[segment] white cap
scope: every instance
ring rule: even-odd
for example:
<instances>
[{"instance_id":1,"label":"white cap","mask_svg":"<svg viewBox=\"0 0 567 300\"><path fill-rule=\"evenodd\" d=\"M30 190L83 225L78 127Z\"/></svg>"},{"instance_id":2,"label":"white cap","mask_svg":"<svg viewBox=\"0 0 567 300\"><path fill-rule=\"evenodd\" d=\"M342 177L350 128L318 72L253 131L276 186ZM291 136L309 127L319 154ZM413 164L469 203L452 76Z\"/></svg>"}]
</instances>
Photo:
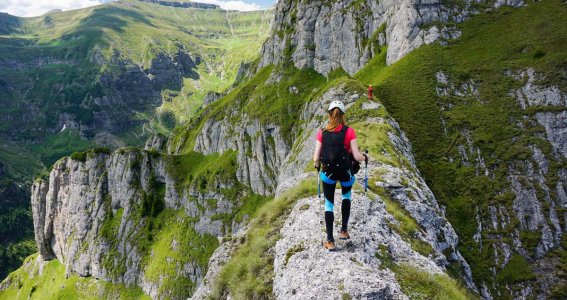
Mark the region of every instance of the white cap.
<instances>
[{"instance_id":1,"label":"white cap","mask_svg":"<svg viewBox=\"0 0 567 300\"><path fill-rule=\"evenodd\" d=\"M344 115L345 111L345 107L344 104L340 101L332 101L329 106L328 111L330 111L335 108L338 107Z\"/></svg>"}]
</instances>

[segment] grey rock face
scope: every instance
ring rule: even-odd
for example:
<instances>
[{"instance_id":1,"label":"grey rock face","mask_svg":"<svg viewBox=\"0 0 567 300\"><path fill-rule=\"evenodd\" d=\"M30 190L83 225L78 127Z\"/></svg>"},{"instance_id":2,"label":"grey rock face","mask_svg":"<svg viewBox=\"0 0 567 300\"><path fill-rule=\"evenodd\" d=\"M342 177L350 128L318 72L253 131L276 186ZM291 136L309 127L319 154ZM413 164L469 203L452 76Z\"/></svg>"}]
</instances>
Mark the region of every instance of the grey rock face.
<instances>
[{"instance_id":1,"label":"grey rock face","mask_svg":"<svg viewBox=\"0 0 567 300\"><path fill-rule=\"evenodd\" d=\"M361 68L374 56L380 52L382 46L387 45L387 63L391 64L422 44L428 44L440 39L447 39L459 37L461 33L455 28L439 25L448 21L461 22L476 11L470 4L474 1L463 1L447 3L438 0L417 2L408 0L398 1L391 0L381 1L361 1L345 0L328 2L320 0L316 1L300 2L287 0L277 2L273 32L270 39L264 44L260 66L279 63L289 59L286 55L291 52L291 59L297 68L313 68L320 73L326 75L332 70L340 67L352 75ZM496 7L503 5L518 6L524 5L523 1L514 0L492 3Z\"/></svg>"},{"instance_id":2,"label":"grey rock face","mask_svg":"<svg viewBox=\"0 0 567 300\"><path fill-rule=\"evenodd\" d=\"M226 95L227 94L218 93L214 92L210 92L205 95L204 100L203 106L206 106L220 99Z\"/></svg>"},{"instance_id":3,"label":"grey rock face","mask_svg":"<svg viewBox=\"0 0 567 300\"><path fill-rule=\"evenodd\" d=\"M549 226L543 210L542 205L538 199L535 188L536 187L523 185L519 180L524 176L538 176L534 171L532 163L528 163L519 170L526 170L522 173L512 166L509 172L510 176L509 179L512 185L511 188L516 196L513 205L516 217L519 219L522 229L533 231L540 231L542 235L540 243L536 252L536 258L542 258L545 254L558 245L559 240L555 240L553 232ZM558 236L561 237L561 229L559 228Z\"/></svg>"},{"instance_id":4,"label":"grey rock face","mask_svg":"<svg viewBox=\"0 0 567 300\"><path fill-rule=\"evenodd\" d=\"M136 150L119 150L111 155L87 153L84 161L65 158L54 165L48 182L37 180L32 187L32 206L36 241L42 259L47 260L56 258L64 264L68 274L77 274L81 276L91 276L108 281L124 283L128 286L140 286L144 292L155 298L164 298L168 291L159 291L163 278L157 280L146 277L146 263L142 259L145 254L140 247L139 235L146 229L147 218L140 212L145 196L157 193L153 186L158 183L164 187L164 208L184 212L187 216L196 220L193 227L196 233L223 236L229 230L218 220L213 220L215 215L232 212L234 204L222 195L212 191L203 193L192 188L178 190L178 182L166 170L166 163L161 156L151 152ZM195 283L200 282L206 271L196 263L190 262L179 266L179 270L175 276L188 278ZM109 218L118 218L109 229L107 221ZM176 248L176 241L172 241L171 247ZM108 229L116 236L108 236ZM214 207L209 204L212 199L215 203ZM224 183L225 187L230 187L231 183Z\"/></svg>"},{"instance_id":5,"label":"grey rock face","mask_svg":"<svg viewBox=\"0 0 567 300\"><path fill-rule=\"evenodd\" d=\"M149 138L146 142L144 149L148 151L152 150L154 151L161 152L165 150L166 142L167 144L167 139L165 136L161 135L153 135L153 136Z\"/></svg>"},{"instance_id":6,"label":"grey rock face","mask_svg":"<svg viewBox=\"0 0 567 300\"><path fill-rule=\"evenodd\" d=\"M553 151L544 153L538 144L528 145L532 153L530 158L508 162L506 174L509 184L500 194L509 193L513 196L511 207L500 204L490 204L486 213L477 207L477 231L472 238L482 250L484 239L492 243L495 264L501 268L507 265L511 257L516 252L532 263L538 279L537 284L543 292L536 292L536 285L528 284L515 294L519 298L536 296L545 298L548 290L557 281L549 270L542 267L551 263L546 254L558 247L565 230L561 225L567 216L563 213L564 203L564 184L567 180L565 170L561 168L552 170L555 174L551 174L551 161L557 161L565 158L567 125L565 112L554 108L567 106L567 94L555 85L545 85L545 78L530 68L526 70L508 71L504 73L521 83L521 87L509 92L510 96L515 98L519 106L525 110L537 108L536 113L524 115L517 126L522 127L521 122L529 122L534 125L540 124L546 131L538 137L548 140ZM441 71L436 73L438 102L442 110L451 110L454 99L459 98L468 101L482 101L478 93L478 84L471 80L455 85L455 80ZM487 168L484 157L486 154L473 144L473 138L471 132L465 128L461 130L462 142L458 142L456 146L459 157L450 159L459 162L464 166L474 167L476 176L487 176L494 178L493 172ZM519 235L532 232L538 237L529 246ZM487 298L488 288L484 283L480 283L482 296ZM549 177L557 177L557 183L550 184ZM512 222L518 222L517 227L511 230Z\"/></svg>"},{"instance_id":7,"label":"grey rock face","mask_svg":"<svg viewBox=\"0 0 567 300\"><path fill-rule=\"evenodd\" d=\"M425 263L422 267L433 273L443 272L426 258L413 251L410 246L386 226L386 221L394 221L387 213L383 204L379 200L373 201L360 194L354 196L356 203L352 205L350 228L351 240L348 244L337 239L338 251L331 253L322 247L323 234L321 230L322 213L316 197L305 198L298 201L280 232L282 239L278 241L275 247L274 275L274 296L278 299L313 299L332 298L337 295L348 294L354 299L409 299L402 292L393 272L384 267L384 263L375 256L381 245L389 247L389 251L400 260L419 260ZM340 194L335 195L340 200ZM335 207L341 207L339 202Z\"/></svg>"},{"instance_id":8,"label":"grey rock face","mask_svg":"<svg viewBox=\"0 0 567 300\"><path fill-rule=\"evenodd\" d=\"M525 109L531 106L567 106L567 93L562 92L557 86L551 86L547 87L539 85L538 82L545 79L541 75L537 74L535 70L529 67L527 70L512 74L512 77L517 80L525 80L524 86L512 93L511 93L516 99L522 108Z\"/></svg>"},{"instance_id":9,"label":"grey rock face","mask_svg":"<svg viewBox=\"0 0 567 300\"><path fill-rule=\"evenodd\" d=\"M536 73L535 69L529 68L525 70L519 71L514 73L510 72L510 76L519 81L525 81L525 83L520 89L510 92L510 95L514 97L522 108L526 109L530 107L567 107L567 92L562 91L559 87L554 85L548 86L542 86L539 82L544 82L545 78L541 75ZM545 128L547 139L558 153L567 158L567 114L564 110L559 112L548 111L538 112L534 115L537 122Z\"/></svg>"},{"instance_id":10,"label":"grey rock face","mask_svg":"<svg viewBox=\"0 0 567 300\"><path fill-rule=\"evenodd\" d=\"M152 160L148 155L138 158L139 153L131 152L122 155L118 154L111 156L103 154L95 155L83 162L65 158L55 165L50 175L49 187L44 181L35 181L32 191L32 206L37 243L42 257L47 260L57 258L67 267L67 272L85 276L91 276L133 285L139 283L142 276L140 268L140 254L136 248L136 242L127 238L140 230L130 221L140 198L140 192L147 191L149 167L163 178L161 162ZM124 259L126 271L115 278L110 278L107 266L103 265L103 259L110 249L106 240L101 237L101 227L105 218L116 213L119 208L124 211L117 238L121 245L118 249L118 253ZM140 170L130 167L136 160L141 160ZM120 261L120 257L116 257L114 261ZM136 187L139 181L141 186Z\"/></svg>"},{"instance_id":11,"label":"grey rock face","mask_svg":"<svg viewBox=\"0 0 567 300\"><path fill-rule=\"evenodd\" d=\"M265 125L256 120L250 120L244 115L240 124L231 124L229 116L220 121L207 120L196 140L194 150L203 154L222 153L228 150L234 150L238 152L237 157L238 166L237 177L239 181L251 187L255 193L263 195L273 194L279 172L278 168L290 151L289 145L285 142L279 127L272 125Z\"/></svg>"},{"instance_id":12,"label":"grey rock face","mask_svg":"<svg viewBox=\"0 0 567 300\"><path fill-rule=\"evenodd\" d=\"M567 158L567 112L566 110L557 113L553 112L540 112L536 113L535 117L538 123L544 127L546 131L546 136L548 140L556 151L561 154L565 158Z\"/></svg>"},{"instance_id":13,"label":"grey rock face","mask_svg":"<svg viewBox=\"0 0 567 300\"><path fill-rule=\"evenodd\" d=\"M541 227L543 231L547 228L547 232L542 232L542 238L541 243L538 247L538 258L542 258L545 253L558 244L562 235L567 229L561 229L559 219L567 219L567 214L558 217L556 209L560 207L567 207L564 185L567 180L567 172L561 168L556 173L558 180L556 187L549 186L545 177L549 174L549 159L563 159L567 157L567 112L563 110L557 112L551 108L567 106L567 92L562 91L557 85L542 85L546 78L532 69L527 69L508 73L514 79L525 82L523 86L517 90L510 91L510 95L515 97L522 109L526 109L537 106L540 110L533 117L537 123L545 128L545 137L553 148L555 157L548 157L535 145L530 146L533 152L533 160L537 165L537 169L532 162L525 162L521 172L528 178L527 183L522 184L516 183L513 188L518 198L532 197L534 201L538 200L537 204L531 204L534 209L546 202L550 205L548 217L540 221L552 225L553 230L546 226ZM536 187L544 191L544 199L539 199L534 189ZM537 223L540 218L536 217L529 215L529 221ZM532 189L529 194L525 189ZM556 193L550 193L553 189Z\"/></svg>"}]
</instances>

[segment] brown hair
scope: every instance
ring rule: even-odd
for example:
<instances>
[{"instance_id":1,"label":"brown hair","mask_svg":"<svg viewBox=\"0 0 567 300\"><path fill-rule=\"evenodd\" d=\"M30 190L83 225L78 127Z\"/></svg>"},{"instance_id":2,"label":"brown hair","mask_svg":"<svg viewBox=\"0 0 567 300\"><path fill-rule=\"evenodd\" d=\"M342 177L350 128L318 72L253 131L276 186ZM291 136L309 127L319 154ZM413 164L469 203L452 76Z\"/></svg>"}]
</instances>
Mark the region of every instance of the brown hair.
<instances>
[{"instance_id":1,"label":"brown hair","mask_svg":"<svg viewBox=\"0 0 567 300\"><path fill-rule=\"evenodd\" d=\"M327 126L325 127L325 131L334 131L338 126L343 125L345 124L344 115L344 114L337 106L330 111L328 112L329 118L329 122Z\"/></svg>"}]
</instances>

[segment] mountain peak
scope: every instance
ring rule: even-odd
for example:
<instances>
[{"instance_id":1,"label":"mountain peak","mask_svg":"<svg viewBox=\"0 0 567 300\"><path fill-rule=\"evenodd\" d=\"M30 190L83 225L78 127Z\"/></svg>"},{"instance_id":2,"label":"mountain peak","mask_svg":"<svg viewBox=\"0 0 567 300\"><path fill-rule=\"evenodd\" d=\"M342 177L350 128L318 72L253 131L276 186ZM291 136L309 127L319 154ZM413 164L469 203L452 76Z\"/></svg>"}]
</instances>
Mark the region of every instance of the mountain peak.
<instances>
[{"instance_id":1,"label":"mountain peak","mask_svg":"<svg viewBox=\"0 0 567 300\"><path fill-rule=\"evenodd\" d=\"M138 1L152 3L160 5L167 6L185 8L191 8L212 9L218 9L221 7L218 5L214 4L204 3L189 1L180 0L176 1L160 0L140 0Z\"/></svg>"}]
</instances>

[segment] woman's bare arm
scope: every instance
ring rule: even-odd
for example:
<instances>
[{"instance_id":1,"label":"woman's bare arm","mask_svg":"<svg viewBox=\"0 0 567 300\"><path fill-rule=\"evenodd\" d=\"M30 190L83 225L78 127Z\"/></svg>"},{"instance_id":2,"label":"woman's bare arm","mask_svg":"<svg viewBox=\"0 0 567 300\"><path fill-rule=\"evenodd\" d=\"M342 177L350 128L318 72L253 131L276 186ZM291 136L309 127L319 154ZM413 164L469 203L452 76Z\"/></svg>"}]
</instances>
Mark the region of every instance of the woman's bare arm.
<instances>
[{"instance_id":1,"label":"woman's bare arm","mask_svg":"<svg viewBox=\"0 0 567 300\"><path fill-rule=\"evenodd\" d=\"M350 145L353 156L357 161L363 161L365 160L365 156L359 151L357 141L358 140L354 139L352 141L351 139Z\"/></svg>"},{"instance_id":2,"label":"woman's bare arm","mask_svg":"<svg viewBox=\"0 0 567 300\"><path fill-rule=\"evenodd\" d=\"M317 169L318 168L320 164L319 160L320 160L322 145L322 143L317 140L316 143L316 145L313 157L314 165Z\"/></svg>"}]
</instances>

